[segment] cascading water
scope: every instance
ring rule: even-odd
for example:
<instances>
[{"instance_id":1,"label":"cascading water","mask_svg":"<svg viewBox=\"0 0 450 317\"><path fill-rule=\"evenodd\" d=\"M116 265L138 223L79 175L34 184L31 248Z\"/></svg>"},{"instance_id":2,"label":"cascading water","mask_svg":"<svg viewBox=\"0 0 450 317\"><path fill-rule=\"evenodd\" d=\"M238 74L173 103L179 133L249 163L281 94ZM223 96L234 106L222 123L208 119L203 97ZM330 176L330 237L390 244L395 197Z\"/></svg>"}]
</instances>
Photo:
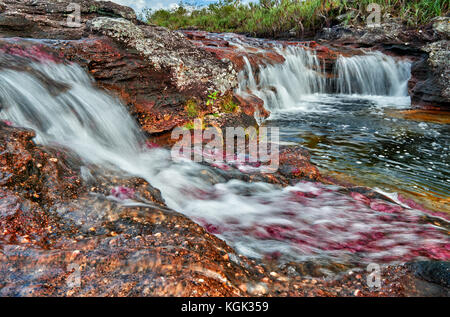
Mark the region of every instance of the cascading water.
<instances>
[{"instance_id":1,"label":"cascading water","mask_svg":"<svg viewBox=\"0 0 450 317\"><path fill-rule=\"evenodd\" d=\"M298 47L289 47L285 49L277 49L277 53L284 56L285 60L284 64L261 66L258 75L258 82L254 76L254 72L248 58L244 56L245 66L244 71L239 74L239 87L237 93L244 95L248 91L262 99L266 107L271 111L284 109L301 108L302 104L301 96L310 95L316 93L324 93L326 88L326 77L323 73L318 58L311 52Z\"/></svg>"},{"instance_id":2,"label":"cascading water","mask_svg":"<svg viewBox=\"0 0 450 317\"><path fill-rule=\"evenodd\" d=\"M240 83L237 93L244 95L250 93L263 99L266 109L272 113L264 125L280 127L281 141L291 144L303 144L311 153L313 162L324 170L353 176L368 186L381 188L388 191L397 191L402 190L406 193L415 193L432 201L428 206L438 206L437 210L450 210L450 203L448 199L450 192L449 156L448 152L450 139L446 125L429 122L419 122L402 119L403 110L410 109L411 103L407 88L411 73L411 62L404 59L397 59L379 52L359 51L359 55L338 57L331 71L320 67L319 61L313 50L304 47L279 48L277 52L285 57L286 63L274 65L260 65L258 69L252 68L247 59L244 70L240 74Z\"/></svg>"},{"instance_id":3,"label":"cascading water","mask_svg":"<svg viewBox=\"0 0 450 317\"><path fill-rule=\"evenodd\" d=\"M85 162L118 170L145 178L154 186L160 189L168 206L187 215L224 239L243 254L257 258L276 254L284 260L303 260L314 257L361 264L374 261L387 262L424 256L441 259L449 259L447 236L436 227L420 221L422 212L407 207L376 201L367 206L359 195L351 196L341 193L339 187L305 182L285 188L265 183L247 183L237 180L226 181L216 169L191 162L176 163L171 160L169 151L161 149L148 149L142 146L145 139L133 120L119 101L93 87L91 79L76 65L31 63L25 72L12 69L0 69L0 99L3 107L0 113L0 118L36 130L38 142L45 144L58 144L79 154ZM321 81L316 81L315 85L320 89ZM292 60L292 69L296 67Z\"/></svg>"},{"instance_id":4,"label":"cascading water","mask_svg":"<svg viewBox=\"0 0 450 317\"><path fill-rule=\"evenodd\" d=\"M321 95L330 94L377 96L408 97L407 84L410 77L411 64L407 61L398 61L391 57L378 52L373 52L362 55L350 57L340 56L337 60L334 71L334 78L329 78L316 55L312 51L299 47L292 46L282 49L278 47L277 52L285 58L285 63L274 65L261 65L256 73L245 56L245 68L239 75L239 86L236 93L243 95L250 92L263 100L266 108L270 111L275 112L286 110L317 111L326 110L317 103ZM259 75L255 80L255 73Z\"/></svg>"},{"instance_id":5,"label":"cascading water","mask_svg":"<svg viewBox=\"0 0 450 317\"><path fill-rule=\"evenodd\" d=\"M344 94L375 95L388 96L407 96L407 84L410 77L411 65L409 61L397 61L393 58L378 52L374 52L369 54L350 57L346 57L340 56L337 61L335 69L335 75L337 79L337 93Z\"/></svg>"}]
</instances>

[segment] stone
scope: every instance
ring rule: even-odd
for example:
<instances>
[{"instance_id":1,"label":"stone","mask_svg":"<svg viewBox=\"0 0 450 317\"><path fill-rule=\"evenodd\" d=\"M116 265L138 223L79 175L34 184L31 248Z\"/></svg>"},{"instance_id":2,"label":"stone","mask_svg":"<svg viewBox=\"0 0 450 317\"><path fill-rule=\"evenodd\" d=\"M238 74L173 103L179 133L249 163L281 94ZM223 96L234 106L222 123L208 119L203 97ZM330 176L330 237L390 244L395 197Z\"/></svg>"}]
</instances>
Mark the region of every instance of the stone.
<instances>
[{"instance_id":1,"label":"stone","mask_svg":"<svg viewBox=\"0 0 450 317\"><path fill-rule=\"evenodd\" d=\"M412 76L408 85L413 105L417 107L430 107L450 109L450 40L443 40L442 41L434 42L425 46L420 50L424 53L423 58L413 64L412 69Z\"/></svg>"}]
</instances>

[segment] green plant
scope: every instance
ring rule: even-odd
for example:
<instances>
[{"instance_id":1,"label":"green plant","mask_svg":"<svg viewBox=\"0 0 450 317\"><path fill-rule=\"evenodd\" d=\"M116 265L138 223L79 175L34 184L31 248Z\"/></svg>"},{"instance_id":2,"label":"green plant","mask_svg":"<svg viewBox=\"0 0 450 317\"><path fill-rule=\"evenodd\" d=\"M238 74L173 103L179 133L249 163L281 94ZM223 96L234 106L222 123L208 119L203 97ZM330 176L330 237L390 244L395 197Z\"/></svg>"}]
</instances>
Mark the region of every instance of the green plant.
<instances>
[{"instance_id":1,"label":"green plant","mask_svg":"<svg viewBox=\"0 0 450 317\"><path fill-rule=\"evenodd\" d=\"M361 0L357 1L341 0L260 0L258 4L252 2L245 4L237 0L222 0L206 7L197 8L191 11L185 9L183 5L176 9L170 10L147 11L145 15L149 22L172 29L195 28L213 32L226 32L249 33L255 36L272 37L282 33L294 31L299 35L303 34L308 31L313 32L340 22L337 18L346 14L345 24L358 24L365 23L365 19L368 15L367 6L371 3L376 3L381 6L382 14L387 14L399 18L405 23L412 25L426 24L433 18L437 16L444 16L449 14L449 0Z\"/></svg>"},{"instance_id":2,"label":"green plant","mask_svg":"<svg viewBox=\"0 0 450 317\"><path fill-rule=\"evenodd\" d=\"M236 111L239 107L230 97L229 100L225 100L222 105L222 111L226 113L232 113Z\"/></svg>"},{"instance_id":3,"label":"green plant","mask_svg":"<svg viewBox=\"0 0 450 317\"><path fill-rule=\"evenodd\" d=\"M199 113L197 102L193 99L189 100L188 100L186 104L185 109L189 118L194 118L198 117Z\"/></svg>"},{"instance_id":4,"label":"green plant","mask_svg":"<svg viewBox=\"0 0 450 317\"><path fill-rule=\"evenodd\" d=\"M201 126L196 125L195 119L194 121L190 121L184 124L183 129L189 130L193 130L197 128L204 130L206 128L204 120L200 120L201 124ZM198 125L198 122L197 123Z\"/></svg>"},{"instance_id":5,"label":"green plant","mask_svg":"<svg viewBox=\"0 0 450 317\"><path fill-rule=\"evenodd\" d=\"M187 122L183 127L184 129L189 130L193 130L194 128L194 123L192 122Z\"/></svg>"},{"instance_id":6,"label":"green plant","mask_svg":"<svg viewBox=\"0 0 450 317\"><path fill-rule=\"evenodd\" d=\"M214 106L216 99L217 101L218 95L218 91L214 91L214 92L209 94L208 97L208 99L206 105L209 106Z\"/></svg>"}]
</instances>

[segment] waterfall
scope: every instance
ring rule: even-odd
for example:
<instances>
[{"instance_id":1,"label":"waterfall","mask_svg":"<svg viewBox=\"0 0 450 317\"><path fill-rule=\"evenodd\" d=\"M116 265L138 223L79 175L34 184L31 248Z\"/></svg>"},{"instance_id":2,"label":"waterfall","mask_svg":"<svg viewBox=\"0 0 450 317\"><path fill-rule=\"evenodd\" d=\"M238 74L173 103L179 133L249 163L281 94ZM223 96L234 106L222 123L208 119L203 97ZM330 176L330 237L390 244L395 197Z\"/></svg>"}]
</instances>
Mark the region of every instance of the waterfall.
<instances>
[{"instance_id":1,"label":"waterfall","mask_svg":"<svg viewBox=\"0 0 450 317\"><path fill-rule=\"evenodd\" d=\"M272 112L295 109L304 111L315 110L318 95L322 94L374 96L386 96L399 97L408 96L407 85L410 75L411 62L405 61L398 61L391 57L379 52L368 53L363 55L348 57L341 56L337 59L332 76L328 75L322 67L318 58L313 51L298 47L289 47L277 50L285 59L285 63L274 65L261 65L258 70L254 70L246 57L244 57L245 65L244 70L240 72L237 93L243 95L251 93L263 100L267 109ZM310 102L313 98L314 102Z\"/></svg>"},{"instance_id":2,"label":"waterfall","mask_svg":"<svg viewBox=\"0 0 450 317\"><path fill-rule=\"evenodd\" d=\"M397 61L391 57L378 52L374 52L369 54L350 57L346 57L340 56L337 61L335 69L335 75L337 78L337 93L344 94L376 95L387 96L408 96L407 85L410 77L411 65L408 61Z\"/></svg>"},{"instance_id":3,"label":"waterfall","mask_svg":"<svg viewBox=\"0 0 450 317\"><path fill-rule=\"evenodd\" d=\"M254 77L254 71L247 58L244 56L245 68L239 75L239 80L240 84L238 88L237 93L245 95L248 91L262 99L269 110L274 110L294 108L300 107L302 96L317 93L324 93L326 86L326 78L316 55L307 50L297 47L290 47L283 49L280 48L276 51L285 58L284 64L261 66L258 73L258 81Z\"/></svg>"},{"instance_id":4,"label":"waterfall","mask_svg":"<svg viewBox=\"0 0 450 317\"><path fill-rule=\"evenodd\" d=\"M77 153L82 157L93 163L106 162L113 164L120 162L126 163L129 157L138 151L144 139L134 121L128 114L125 108L114 98L100 91L93 86L93 81L78 65L50 64L43 64L35 63L30 65L28 71L20 71L9 69L1 69L0 74L0 104L4 106L0 113L0 118L18 123L22 126L31 128L37 132L37 142L46 144L54 142L70 148L75 148ZM119 154L116 149L122 149Z\"/></svg>"},{"instance_id":5,"label":"waterfall","mask_svg":"<svg viewBox=\"0 0 450 317\"><path fill-rule=\"evenodd\" d=\"M413 221L417 211L404 211L391 223L389 216L380 217L378 212L341 193L336 186L304 182L284 188L271 184L260 182L249 183L236 179L228 181L216 169L189 161L175 162L171 160L170 151L163 149L148 149L143 144L145 137L119 100L96 88L90 77L78 65L29 63L23 70L0 68L0 119L7 120L18 126L33 128L37 134L36 141L43 144L60 145L78 154L89 168L108 168L143 178L160 190L169 207L188 216L225 240L239 252L250 257L260 258L277 252L286 260L303 260L318 257L329 259L349 258L348 253L358 247L359 253L355 255L355 263L382 261L385 255L402 257L410 252L421 248L424 237L422 225ZM279 76L276 85L287 84L286 94L295 94L297 88L306 94L323 89L324 82L314 69L305 70L305 65L318 65L316 57L306 52L292 51L292 56L287 59L289 71L283 77L281 65L266 68ZM367 239L367 233L378 232L381 228L389 234L385 242L393 247L358 246L359 241ZM306 85L304 86L289 82L292 76ZM266 85L274 80L268 75L262 77ZM305 59L309 63L297 64ZM248 84L252 85L256 82L250 79Z\"/></svg>"}]
</instances>

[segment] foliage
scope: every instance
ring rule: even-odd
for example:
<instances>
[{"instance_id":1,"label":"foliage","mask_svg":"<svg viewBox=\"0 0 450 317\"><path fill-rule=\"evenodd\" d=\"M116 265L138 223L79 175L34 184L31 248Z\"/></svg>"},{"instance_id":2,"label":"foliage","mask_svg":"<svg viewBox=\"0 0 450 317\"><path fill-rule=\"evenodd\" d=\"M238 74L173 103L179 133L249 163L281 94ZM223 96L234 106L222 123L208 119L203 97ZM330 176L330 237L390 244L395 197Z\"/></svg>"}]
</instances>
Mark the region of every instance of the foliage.
<instances>
[{"instance_id":1,"label":"foliage","mask_svg":"<svg viewBox=\"0 0 450 317\"><path fill-rule=\"evenodd\" d=\"M232 99L231 95L230 97L225 99L222 103L221 106L221 110L225 113L234 113L239 107Z\"/></svg>"},{"instance_id":2,"label":"foliage","mask_svg":"<svg viewBox=\"0 0 450 317\"><path fill-rule=\"evenodd\" d=\"M196 118L199 114L198 106L196 101L193 99L189 100L188 100L186 104L185 109L187 113L188 117L192 118Z\"/></svg>"},{"instance_id":3,"label":"foliage","mask_svg":"<svg viewBox=\"0 0 450 317\"><path fill-rule=\"evenodd\" d=\"M319 30L324 27L343 22L356 24L363 23L368 15L367 8L369 3L378 3L382 9L382 14L388 14L393 17L397 17L409 25L425 24L435 17L449 15L449 0L362 0L356 1L344 0L261 0L257 3L242 4L239 0L221 0L206 7L199 7L191 10L185 5L181 3L178 8L171 10L147 10L144 14L148 22L173 29L190 28L196 28L212 32L231 32L246 33L257 36L273 36L289 32L294 32L298 35Z\"/></svg>"},{"instance_id":4,"label":"foliage","mask_svg":"<svg viewBox=\"0 0 450 317\"><path fill-rule=\"evenodd\" d=\"M208 95L208 99L206 105L209 106L214 106L214 104L217 99L218 95L218 91L214 91L216 92L211 93Z\"/></svg>"}]
</instances>

